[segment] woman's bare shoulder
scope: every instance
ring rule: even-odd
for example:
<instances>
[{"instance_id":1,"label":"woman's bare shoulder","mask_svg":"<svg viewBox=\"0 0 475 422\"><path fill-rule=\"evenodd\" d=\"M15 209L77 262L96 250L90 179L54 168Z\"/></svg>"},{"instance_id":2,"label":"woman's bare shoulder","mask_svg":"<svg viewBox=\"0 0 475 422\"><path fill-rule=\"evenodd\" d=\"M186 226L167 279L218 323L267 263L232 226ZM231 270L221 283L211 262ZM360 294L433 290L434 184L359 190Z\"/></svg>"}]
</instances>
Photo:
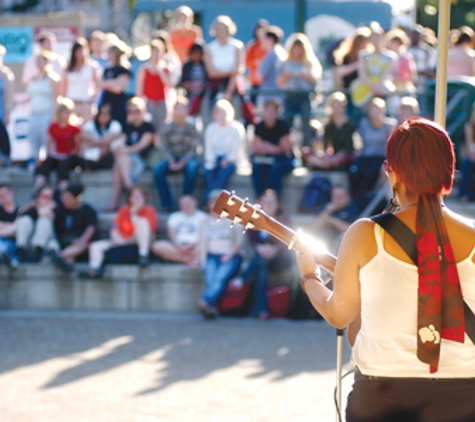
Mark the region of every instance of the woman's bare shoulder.
<instances>
[{"instance_id":1,"label":"woman's bare shoulder","mask_svg":"<svg viewBox=\"0 0 475 422\"><path fill-rule=\"evenodd\" d=\"M459 261L463 259L469 255L475 246L475 220L463 216L448 209L444 209L444 215L448 232L456 260Z\"/></svg>"},{"instance_id":2,"label":"woman's bare shoulder","mask_svg":"<svg viewBox=\"0 0 475 422\"><path fill-rule=\"evenodd\" d=\"M374 235L374 227L375 223L371 219L363 218L365 219L360 219L355 222L348 228L341 246L340 252L347 256L351 256L355 263L357 263L360 268L372 259L377 254L377 247Z\"/></svg>"},{"instance_id":3,"label":"woman's bare shoulder","mask_svg":"<svg viewBox=\"0 0 475 422\"><path fill-rule=\"evenodd\" d=\"M448 208L445 208L444 212L446 220L450 225L453 229L458 230L469 231L475 234L475 220L459 214L453 211Z\"/></svg>"}]
</instances>

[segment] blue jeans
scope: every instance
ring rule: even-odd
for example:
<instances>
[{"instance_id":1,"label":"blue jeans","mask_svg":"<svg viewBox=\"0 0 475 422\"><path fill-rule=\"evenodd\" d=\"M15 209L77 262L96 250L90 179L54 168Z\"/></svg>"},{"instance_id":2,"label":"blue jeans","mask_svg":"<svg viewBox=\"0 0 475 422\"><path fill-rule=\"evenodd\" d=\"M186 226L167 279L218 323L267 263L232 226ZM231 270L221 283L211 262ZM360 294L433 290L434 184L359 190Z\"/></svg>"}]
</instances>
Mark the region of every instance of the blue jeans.
<instances>
[{"instance_id":1,"label":"blue jeans","mask_svg":"<svg viewBox=\"0 0 475 422\"><path fill-rule=\"evenodd\" d=\"M311 103L308 93L300 92L286 94L284 101L285 116L289 126L292 126L294 117L297 115L301 115L303 137L302 146L310 146L312 137L310 125Z\"/></svg>"},{"instance_id":2,"label":"blue jeans","mask_svg":"<svg viewBox=\"0 0 475 422\"><path fill-rule=\"evenodd\" d=\"M256 252L251 259L248 266L241 275L242 280L252 279L253 283L253 298L252 307L250 311L251 316L258 316L261 312L268 312L267 290L268 286L269 272L268 263L270 262L257 253Z\"/></svg>"},{"instance_id":3,"label":"blue jeans","mask_svg":"<svg viewBox=\"0 0 475 422\"><path fill-rule=\"evenodd\" d=\"M231 176L235 173L236 168L235 164L230 163L227 167L223 168L219 165L216 165L214 169L204 171L204 176L206 187L205 201L207 199L209 194L212 190L217 189L225 189Z\"/></svg>"},{"instance_id":4,"label":"blue jeans","mask_svg":"<svg viewBox=\"0 0 475 422\"><path fill-rule=\"evenodd\" d=\"M227 283L230 279L238 270L243 259L238 255L233 256L228 262L221 262L222 255L210 254L208 253L204 271L206 285L202 298L210 306L215 307L218 300L226 287Z\"/></svg>"},{"instance_id":5,"label":"blue jeans","mask_svg":"<svg viewBox=\"0 0 475 422\"><path fill-rule=\"evenodd\" d=\"M266 259L256 252L252 257L247 268L242 272L241 277L244 280L252 279L253 283L253 304L250 312L251 316L258 316L260 313L268 311L268 304L267 295L269 275L271 273L278 273L289 268L291 264L295 259L292 252L286 249L285 249L277 253L274 257L269 260Z\"/></svg>"},{"instance_id":6,"label":"blue jeans","mask_svg":"<svg viewBox=\"0 0 475 422\"><path fill-rule=\"evenodd\" d=\"M11 258L13 258L16 251L16 245L13 239L7 238L0 238L0 262L4 261L3 260L2 254L5 253Z\"/></svg>"},{"instance_id":7,"label":"blue jeans","mask_svg":"<svg viewBox=\"0 0 475 422\"><path fill-rule=\"evenodd\" d=\"M282 190L284 177L294 169L293 158L285 157L282 158L276 157L275 161L271 164L262 164L254 162L254 157L252 157L252 181L256 197L260 197L264 192L268 188L275 190L280 198Z\"/></svg>"},{"instance_id":8,"label":"blue jeans","mask_svg":"<svg viewBox=\"0 0 475 422\"><path fill-rule=\"evenodd\" d=\"M153 174L155 183L159 194L162 207L170 210L174 205L174 201L167 178L167 174L170 172L169 167L169 160L161 160L153 168ZM184 179L183 183L182 194L193 194L200 167L200 163L196 158L188 160L183 169ZM175 157L175 160L179 160L181 157Z\"/></svg>"},{"instance_id":9,"label":"blue jeans","mask_svg":"<svg viewBox=\"0 0 475 422\"><path fill-rule=\"evenodd\" d=\"M460 187L459 196L461 197L466 196L470 201L475 199L474 191L475 185L475 162L471 162L469 158L466 158L462 161L461 170L462 179L460 183Z\"/></svg>"}]
</instances>

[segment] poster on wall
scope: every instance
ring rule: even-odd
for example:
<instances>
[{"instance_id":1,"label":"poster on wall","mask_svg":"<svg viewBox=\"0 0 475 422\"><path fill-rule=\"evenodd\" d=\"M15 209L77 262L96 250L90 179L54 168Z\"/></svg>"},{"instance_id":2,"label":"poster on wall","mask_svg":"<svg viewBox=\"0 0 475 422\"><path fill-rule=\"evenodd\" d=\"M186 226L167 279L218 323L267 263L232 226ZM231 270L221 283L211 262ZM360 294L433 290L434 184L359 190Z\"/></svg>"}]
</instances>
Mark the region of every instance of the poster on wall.
<instances>
[{"instance_id":1,"label":"poster on wall","mask_svg":"<svg viewBox=\"0 0 475 422\"><path fill-rule=\"evenodd\" d=\"M54 51L59 54L63 55L64 57L69 58L70 54L70 50L73 43L79 35L79 28L76 26L64 26L42 25L34 28L34 36L36 40L40 34L45 33L53 33L56 37L57 42Z\"/></svg>"},{"instance_id":2,"label":"poster on wall","mask_svg":"<svg viewBox=\"0 0 475 422\"><path fill-rule=\"evenodd\" d=\"M4 63L24 63L28 57L32 55L32 49L34 33L33 28L29 27L0 27L0 43L6 48L7 52L4 58Z\"/></svg>"}]
</instances>

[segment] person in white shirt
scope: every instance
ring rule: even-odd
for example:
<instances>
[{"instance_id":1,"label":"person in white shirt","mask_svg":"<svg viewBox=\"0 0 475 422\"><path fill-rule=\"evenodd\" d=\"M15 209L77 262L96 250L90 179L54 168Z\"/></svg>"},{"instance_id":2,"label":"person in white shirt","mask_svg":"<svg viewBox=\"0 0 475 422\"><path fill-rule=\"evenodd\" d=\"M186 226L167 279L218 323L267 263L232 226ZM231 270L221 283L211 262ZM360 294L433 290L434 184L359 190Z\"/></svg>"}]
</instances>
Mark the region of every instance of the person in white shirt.
<instances>
[{"instance_id":1,"label":"person in white shirt","mask_svg":"<svg viewBox=\"0 0 475 422\"><path fill-rule=\"evenodd\" d=\"M92 120L93 114L93 106L97 93L97 84L99 68L96 62L89 59L89 53L87 41L83 38L78 38L74 43L71 50L71 55L69 63L62 80L62 94L73 100L75 105L74 112L79 117L85 122Z\"/></svg>"},{"instance_id":2,"label":"person in white shirt","mask_svg":"<svg viewBox=\"0 0 475 422\"><path fill-rule=\"evenodd\" d=\"M34 164L39 158L40 150L45 147L48 135L48 128L56 112L57 100L59 92L59 75L55 73L51 70L49 53L42 51L35 57L36 71L29 81L27 87L27 92L30 98L30 107L29 130L28 138L30 143L30 151L29 168L32 168Z\"/></svg>"},{"instance_id":3,"label":"person in white shirt","mask_svg":"<svg viewBox=\"0 0 475 422\"><path fill-rule=\"evenodd\" d=\"M347 402L346 422L376 421L463 422L475 421L475 351L473 326L475 303L475 230L473 222L450 210L443 202L452 190L455 170L455 155L453 143L445 129L436 123L422 118L410 118L397 127L388 140L383 168L393 192L392 203L397 210L369 219L360 219L348 229L342 242L335 265L332 291L323 284L311 247L297 256L303 289L318 312L333 326L340 329L349 328L349 338L352 345L352 361L355 365L355 381ZM390 224L384 224L384 217Z\"/></svg>"},{"instance_id":4,"label":"person in white shirt","mask_svg":"<svg viewBox=\"0 0 475 422\"><path fill-rule=\"evenodd\" d=\"M209 196L208 206L209 212L205 220L201 227L200 239L201 265L204 271L205 281L205 287L202 296L197 305L199 310L205 318L210 319L216 316L216 306L231 277L236 274L240 267L242 260L240 253L243 244L242 225L235 225L230 229L228 222L224 220L217 220L218 216L212 211L221 192L220 190L213 190Z\"/></svg>"},{"instance_id":5,"label":"person in white shirt","mask_svg":"<svg viewBox=\"0 0 475 422\"><path fill-rule=\"evenodd\" d=\"M232 105L227 99L220 99L213 108L213 120L206 128L204 134L204 175L206 187L206 201L209 191L216 189L225 189L232 174L234 174L239 154L244 145L245 131L244 126L239 122L234 119L234 110Z\"/></svg>"},{"instance_id":6,"label":"person in white shirt","mask_svg":"<svg viewBox=\"0 0 475 422\"><path fill-rule=\"evenodd\" d=\"M85 168L93 170L100 169L111 169L114 162L113 156L110 150L114 148L117 144L121 144L125 143L125 136L122 132L122 128L119 122L112 119L111 108L110 104L105 104L99 108L94 119L87 122L82 126L80 137L81 146L80 151L80 155L85 161Z\"/></svg>"},{"instance_id":7,"label":"person in white shirt","mask_svg":"<svg viewBox=\"0 0 475 422\"><path fill-rule=\"evenodd\" d=\"M52 33L45 32L39 35L37 40L40 52L44 51L48 52L50 64L52 71L58 75L61 81L65 70L67 66L67 60L61 55L54 52L54 47L56 43L56 36ZM27 86L32 78L36 76L38 72L36 64L36 53L26 60L23 70L22 79L22 83Z\"/></svg>"},{"instance_id":8,"label":"person in white shirt","mask_svg":"<svg viewBox=\"0 0 475 422\"><path fill-rule=\"evenodd\" d=\"M244 43L232 37L236 32L236 26L229 16L224 15L220 15L213 21L210 34L216 37L215 40L208 44L205 50L204 61L207 73L209 77L211 88L210 99L213 100L218 92L222 91L226 99L231 100L236 90L237 78L245 72L244 55Z\"/></svg>"},{"instance_id":9,"label":"person in white shirt","mask_svg":"<svg viewBox=\"0 0 475 422\"><path fill-rule=\"evenodd\" d=\"M167 223L167 231L169 240L158 240L153 243L151 249L153 253L163 260L186 264L188 267L198 267L200 262L200 251L198 246L200 238L200 228L202 224L207 218L205 213L197 209L198 203L196 199L190 195L182 195L179 200L179 207L180 211L173 213L169 216Z\"/></svg>"}]
</instances>

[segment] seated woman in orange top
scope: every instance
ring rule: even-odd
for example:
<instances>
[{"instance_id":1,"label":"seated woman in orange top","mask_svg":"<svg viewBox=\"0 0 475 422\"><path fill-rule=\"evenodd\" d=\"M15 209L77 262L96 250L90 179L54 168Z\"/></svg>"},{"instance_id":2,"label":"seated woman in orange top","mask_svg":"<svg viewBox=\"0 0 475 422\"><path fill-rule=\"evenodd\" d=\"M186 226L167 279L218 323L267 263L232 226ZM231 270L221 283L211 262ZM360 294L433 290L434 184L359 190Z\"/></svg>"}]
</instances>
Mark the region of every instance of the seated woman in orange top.
<instances>
[{"instance_id":1,"label":"seated woman in orange top","mask_svg":"<svg viewBox=\"0 0 475 422\"><path fill-rule=\"evenodd\" d=\"M82 278L101 278L103 273L103 267L105 252L112 247L130 244L136 244L138 247L139 258L138 262L139 266L144 267L148 265L149 261L149 252L151 243L158 226L156 211L153 207L147 204L148 194L144 187L135 184L129 191L127 197L128 204L119 208L114 219L113 225L110 231L110 239L106 240L99 240L91 243L89 247L89 265L90 269L86 272L78 274Z\"/></svg>"}]
</instances>

